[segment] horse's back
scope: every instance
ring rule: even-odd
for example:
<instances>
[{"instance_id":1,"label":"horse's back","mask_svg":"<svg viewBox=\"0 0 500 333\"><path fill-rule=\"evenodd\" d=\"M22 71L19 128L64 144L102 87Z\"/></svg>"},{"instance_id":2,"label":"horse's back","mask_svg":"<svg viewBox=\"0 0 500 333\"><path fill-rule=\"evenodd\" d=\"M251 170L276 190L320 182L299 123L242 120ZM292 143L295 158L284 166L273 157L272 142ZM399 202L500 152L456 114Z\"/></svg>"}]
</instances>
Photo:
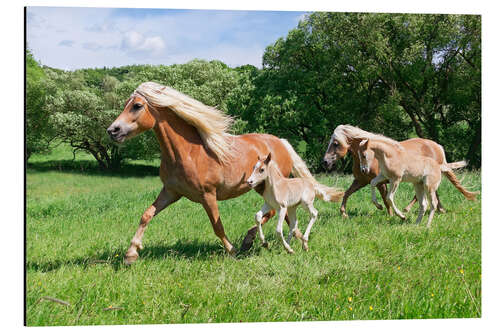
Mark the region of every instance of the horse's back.
<instances>
[{"instance_id":1,"label":"horse's back","mask_svg":"<svg viewBox=\"0 0 500 333\"><path fill-rule=\"evenodd\" d=\"M259 158L266 157L270 152L273 160L277 163L281 173L287 178L292 170L292 160L288 152L280 139L272 135L264 134L251 133L235 136L233 141L234 147L237 153L230 163L226 164L223 169L223 176L217 190L217 196L218 200L224 200L236 197L249 191L250 187L246 183L247 178L252 174L253 168ZM263 189L255 189L259 192L263 192Z\"/></svg>"},{"instance_id":2,"label":"horse's back","mask_svg":"<svg viewBox=\"0 0 500 333\"><path fill-rule=\"evenodd\" d=\"M439 164L443 164L446 160L442 146L432 140L420 138L412 138L407 140L401 141L400 144L409 152L417 154L421 156L425 156L433 159Z\"/></svg>"},{"instance_id":3,"label":"horse's back","mask_svg":"<svg viewBox=\"0 0 500 333\"><path fill-rule=\"evenodd\" d=\"M252 166L256 163L258 158L266 157L271 152L272 159L278 166L281 172L285 177L289 176L292 170L293 162L289 153L280 138L270 134L250 133L237 136L237 140L241 141L238 148L246 150L246 153L251 156Z\"/></svg>"}]
</instances>

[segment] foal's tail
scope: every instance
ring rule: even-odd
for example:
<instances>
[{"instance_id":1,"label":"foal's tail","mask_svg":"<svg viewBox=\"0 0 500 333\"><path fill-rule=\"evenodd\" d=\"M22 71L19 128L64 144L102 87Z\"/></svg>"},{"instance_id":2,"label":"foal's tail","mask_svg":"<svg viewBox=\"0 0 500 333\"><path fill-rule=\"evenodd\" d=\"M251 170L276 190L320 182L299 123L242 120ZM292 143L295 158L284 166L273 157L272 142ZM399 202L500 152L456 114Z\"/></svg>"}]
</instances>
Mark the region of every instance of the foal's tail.
<instances>
[{"instance_id":1,"label":"foal's tail","mask_svg":"<svg viewBox=\"0 0 500 333\"><path fill-rule=\"evenodd\" d=\"M447 163L441 165L441 172L445 174L450 181L464 196L468 200L475 200L477 195L479 194L479 191L473 192L467 190L460 182L452 170L462 168L467 165L467 161L458 161L460 162Z\"/></svg>"},{"instance_id":2,"label":"foal's tail","mask_svg":"<svg viewBox=\"0 0 500 333\"><path fill-rule=\"evenodd\" d=\"M295 151L289 142L285 139L280 139L286 148L290 155L292 159L293 163L293 167L292 171L293 175L310 180L314 185L315 192L316 194L316 198L322 199L324 201L340 201L344 194L344 192L336 188L327 186L319 183L313 176L308 169L305 163Z\"/></svg>"}]
</instances>

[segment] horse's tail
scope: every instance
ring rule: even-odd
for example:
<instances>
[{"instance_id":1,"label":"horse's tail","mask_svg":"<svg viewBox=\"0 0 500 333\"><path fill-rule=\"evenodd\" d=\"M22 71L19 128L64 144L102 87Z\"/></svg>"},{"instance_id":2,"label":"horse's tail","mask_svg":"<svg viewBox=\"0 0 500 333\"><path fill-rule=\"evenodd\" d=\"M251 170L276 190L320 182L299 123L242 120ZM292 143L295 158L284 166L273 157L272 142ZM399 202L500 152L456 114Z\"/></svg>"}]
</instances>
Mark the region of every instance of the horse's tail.
<instances>
[{"instance_id":1,"label":"horse's tail","mask_svg":"<svg viewBox=\"0 0 500 333\"><path fill-rule=\"evenodd\" d=\"M441 172L445 174L450 181L464 196L468 200L475 200L477 195L479 194L479 191L473 192L467 190L460 182L452 170L462 168L467 165L467 161L458 161L460 162L447 163L441 165Z\"/></svg>"},{"instance_id":2,"label":"horse's tail","mask_svg":"<svg viewBox=\"0 0 500 333\"><path fill-rule=\"evenodd\" d=\"M297 177L305 178L309 180L313 183L315 191L316 197L325 201L340 201L344 194L344 192L336 188L327 186L319 183L313 176L308 169L305 163L295 151L289 142L285 139L280 139L286 148L290 155L293 161L292 174Z\"/></svg>"}]
</instances>

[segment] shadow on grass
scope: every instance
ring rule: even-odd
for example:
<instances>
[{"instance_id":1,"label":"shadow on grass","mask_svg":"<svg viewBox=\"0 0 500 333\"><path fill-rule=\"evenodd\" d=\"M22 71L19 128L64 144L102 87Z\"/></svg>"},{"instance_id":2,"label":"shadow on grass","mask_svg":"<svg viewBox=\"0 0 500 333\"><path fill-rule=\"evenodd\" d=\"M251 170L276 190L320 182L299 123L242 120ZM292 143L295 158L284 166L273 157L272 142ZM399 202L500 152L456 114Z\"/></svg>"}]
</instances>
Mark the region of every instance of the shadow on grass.
<instances>
[{"instance_id":1,"label":"shadow on grass","mask_svg":"<svg viewBox=\"0 0 500 333\"><path fill-rule=\"evenodd\" d=\"M225 251L219 244L194 241L179 241L172 245L152 244L144 248L139 254L138 262L143 261L161 260L169 258L185 260L201 260L199 261L212 260L216 257L221 257L226 255ZM26 267L26 271L48 272L56 270L62 267L74 266L86 269L98 265L110 265L114 270L118 270L129 267L124 264L123 260L127 249L122 249L113 251L105 251L99 254L62 260L57 260L42 262L34 262L28 261Z\"/></svg>"},{"instance_id":2,"label":"shadow on grass","mask_svg":"<svg viewBox=\"0 0 500 333\"><path fill-rule=\"evenodd\" d=\"M55 171L67 173L91 175L95 175L119 177L134 177L155 176L159 176L159 166L144 165L138 164L129 164L125 163L118 169L107 170L101 169L95 161L77 161L68 159L66 160L47 161L39 162L28 162L27 167L27 172L33 171L40 172L46 172Z\"/></svg>"}]
</instances>

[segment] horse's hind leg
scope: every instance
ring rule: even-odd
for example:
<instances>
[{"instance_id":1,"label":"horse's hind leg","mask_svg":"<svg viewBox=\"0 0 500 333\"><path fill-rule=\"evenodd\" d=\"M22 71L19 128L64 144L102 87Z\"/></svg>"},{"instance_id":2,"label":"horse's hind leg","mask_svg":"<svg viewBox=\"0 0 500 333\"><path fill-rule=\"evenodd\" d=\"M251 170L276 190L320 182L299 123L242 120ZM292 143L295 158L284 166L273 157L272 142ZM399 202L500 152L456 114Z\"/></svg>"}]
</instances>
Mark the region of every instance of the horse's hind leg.
<instances>
[{"instance_id":1,"label":"horse's hind leg","mask_svg":"<svg viewBox=\"0 0 500 333\"><path fill-rule=\"evenodd\" d=\"M288 210L288 216L290 220L289 227L289 233L287 239L287 243L290 244L291 239L298 225L297 226L298 223L296 215L296 207L290 207Z\"/></svg>"},{"instance_id":2,"label":"horse's hind leg","mask_svg":"<svg viewBox=\"0 0 500 333\"><path fill-rule=\"evenodd\" d=\"M409 212L414 204L417 202L417 195L415 195L408 205L404 208L404 212Z\"/></svg>"},{"instance_id":3,"label":"horse's hind leg","mask_svg":"<svg viewBox=\"0 0 500 333\"><path fill-rule=\"evenodd\" d=\"M219 237L223 244L227 252L232 255L236 254L236 249L229 241L226 236L220 217L215 193L207 193L204 198L204 202L202 204L209 218L213 228L215 234Z\"/></svg>"},{"instance_id":4,"label":"horse's hind leg","mask_svg":"<svg viewBox=\"0 0 500 333\"><path fill-rule=\"evenodd\" d=\"M433 217L435 212L438 205L438 201L436 193L434 190L430 190L429 196L430 196L431 209L429 215L427 224L427 228L430 228Z\"/></svg>"},{"instance_id":5,"label":"horse's hind leg","mask_svg":"<svg viewBox=\"0 0 500 333\"><path fill-rule=\"evenodd\" d=\"M313 203L313 202L308 203L306 206L309 212L311 218L304 234L302 246L305 251L308 251L308 240L310 232L316 220L318 215L318 211L314 208Z\"/></svg>"},{"instance_id":6,"label":"horse's hind leg","mask_svg":"<svg viewBox=\"0 0 500 333\"><path fill-rule=\"evenodd\" d=\"M419 202L420 208L419 214L416 221L416 225L420 223L426 210L427 210L427 204L426 195L424 189L423 184L418 183L414 185L416 196L417 197Z\"/></svg>"},{"instance_id":7,"label":"horse's hind leg","mask_svg":"<svg viewBox=\"0 0 500 333\"><path fill-rule=\"evenodd\" d=\"M165 208L179 199L180 195L167 191L164 187L154 202L143 214L141 218L139 226L134 236L131 241L131 245L126 253L124 260L126 264L130 264L137 260L139 255L137 249L143 249L142 243L142 239L145 230L151 219Z\"/></svg>"},{"instance_id":8,"label":"horse's hind leg","mask_svg":"<svg viewBox=\"0 0 500 333\"><path fill-rule=\"evenodd\" d=\"M442 204L437 191L435 192L436 196L437 200L438 200L437 209L439 213L445 213L446 211L442 205Z\"/></svg>"}]
</instances>

